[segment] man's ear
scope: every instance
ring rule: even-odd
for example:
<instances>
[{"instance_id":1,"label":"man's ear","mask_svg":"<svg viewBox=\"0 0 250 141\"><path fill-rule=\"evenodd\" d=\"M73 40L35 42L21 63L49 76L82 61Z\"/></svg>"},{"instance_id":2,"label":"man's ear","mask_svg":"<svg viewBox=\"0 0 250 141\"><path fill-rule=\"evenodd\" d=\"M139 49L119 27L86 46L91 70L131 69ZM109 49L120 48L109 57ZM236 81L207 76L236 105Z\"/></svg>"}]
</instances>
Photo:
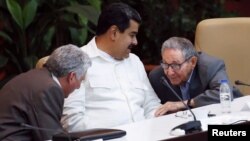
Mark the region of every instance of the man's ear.
<instances>
[{"instance_id":1,"label":"man's ear","mask_svg":"<svg viewBox=\"0 0 250 141\"><path fill-rule=\"evenodd\" d=\"M115 40L118 30L119 31L117 26L116 25L112 25L109 30L109 34L111 39L114 40Z\"/></svg>"},{"instance_id":2,"label":"man's ear","mask_svg":"<svg viewBox=\"0 0 250 141\"><path fill-rule=\"evenodd\" d=\"M194 68L196 66L198 58L195 56L194 55L191 59L192 67Z\"/></svg>"},{"instance_id":3,"label":"man's ear","mask_svg":"<svg viewBox=\"0 0 250 141\"><path fill-rule=\"evenodd\" d=\"M70 82L74 81L75 75L77 75L73 72L69 72L71 73L68 73L67 78L68 83L72 83Z\"/></svg>"}]
</instances>

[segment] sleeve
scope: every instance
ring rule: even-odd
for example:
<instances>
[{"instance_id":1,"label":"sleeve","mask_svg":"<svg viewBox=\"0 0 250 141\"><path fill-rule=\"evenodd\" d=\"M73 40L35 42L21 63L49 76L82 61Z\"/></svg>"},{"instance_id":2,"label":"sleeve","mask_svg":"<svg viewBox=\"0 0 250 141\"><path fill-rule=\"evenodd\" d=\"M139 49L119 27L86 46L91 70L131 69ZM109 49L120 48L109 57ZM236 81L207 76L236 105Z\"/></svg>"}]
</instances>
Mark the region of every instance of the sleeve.
<instances>
[{"instance_id":1,"label":"sleeve","mask_svg":"<svg viewBox=\"0 0 250 141\"><path fill-rule=\"evenodd\" d=\"M194 99L195 107L198 107L207 105L217 103L219 103L220 99L219 94L220 85L220 81L223 79L229 80L226 70L224 61L220 60L219 60L215 62L217 63L212 63L210 62L211 65L207 67L207 77L208 85L205 91L196 97ZM232 87L230 85L231 89L232 91ZM201 79L203 79L202 76Z\"/></svg>"},{"instance_id":2,"label":"sleeve","mask_svg":"<svg viewBox=\"0 0 250 141\"><path fill-rule=\"evenodd\" d=\"M144 113L146 118L150 118L155 117L154 115L156 110L161 104L160 105L160 100L153 89L149 81L147 74L143 65L141 61L138 59L139 60L137 65L138 67L138 74L140 74L142 81L142 83L144 83L146 87L145 92L145 98L143 106L144 108L145 113Z\"/></svg>"},{"instance_id":3,"label":"sleeve","mask_svg":"<svg viewBox=\"0 0 250 141\"><path fill-rule=\"evenodd\" d=\"M53 134L57 133L61 133L64 132L62 127L60 123L60 119L62 114L63 102L64 98L63 93L60 87L56 86L53 86L49 88L41 92L42 93L32 95L32 100L31 107L32 111L30 112L29 117L30 125L35 126L39 128L44 128L45 130L35 130L33 135L35 140L39 140L41 139L45 140L52 139ZM55 131L53 133L52 129L53 130ZM46 130L47 128L48 130L47 132Z\"/></svg>"},{"instance_id":4,"label":"sleeve","mask_svg":"<svg viewBox=\"0 0 250 141\"><path fill-rule=\"evenodd\" d=\"M71 93L68 98L66 98L64 102L63 115L61 120L61 124L62 124L64 129L70 132L82 131L82 130L86 129L85 109L85 87L83 83L82 83L80 88Z\"/></svg>"}]
</instances>

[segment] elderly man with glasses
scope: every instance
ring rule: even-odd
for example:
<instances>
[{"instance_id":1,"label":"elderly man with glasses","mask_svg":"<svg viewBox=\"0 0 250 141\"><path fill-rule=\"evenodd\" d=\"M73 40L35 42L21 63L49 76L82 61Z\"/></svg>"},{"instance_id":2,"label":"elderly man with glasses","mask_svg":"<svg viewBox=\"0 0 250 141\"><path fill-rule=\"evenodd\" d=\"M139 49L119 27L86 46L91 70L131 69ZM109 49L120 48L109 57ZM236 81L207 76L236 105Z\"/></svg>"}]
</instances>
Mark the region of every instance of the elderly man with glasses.
<instances>
[{"instance_id":1,"label":"elderly man with glasses","mask_svg":"<svg viewBox=\"0 0 250 141\"><path fill-rule=\"evenodd\" d=\"M158 96L161 100L162 106L157 110L156 115L160 115L164 113L171 113L186 109L184 105L170 89L170 87L179 95L188 106L193 107L198 107L219 102L219 94L220 80L224 79L228 80L228 77L225 66L224 61L214 57L208 55L202 52L197 52L194 47L192 43L188 40L184 38L176 37L172 37L165 41L162 46L161 53L162 57L162 61L161 66L155 69L150 72L149 77L151 84ZM165 86L162 81L163 77L169 84L169 86Z\"/></svg>"}]
</instances>

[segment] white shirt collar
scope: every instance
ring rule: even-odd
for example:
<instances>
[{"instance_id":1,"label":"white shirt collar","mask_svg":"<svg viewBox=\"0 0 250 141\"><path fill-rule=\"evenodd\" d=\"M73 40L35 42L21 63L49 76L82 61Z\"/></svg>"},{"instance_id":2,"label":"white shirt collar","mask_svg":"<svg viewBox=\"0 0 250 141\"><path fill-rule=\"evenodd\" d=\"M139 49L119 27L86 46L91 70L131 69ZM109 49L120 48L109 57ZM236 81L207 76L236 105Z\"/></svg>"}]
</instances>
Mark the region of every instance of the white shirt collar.
<instances>
[{"instance_id":1,"label":"white shirt collar","mask_svg":"<svg viewBox=\"0 0 250 141\"><path fill-rule=\"evenodd\" d=\"M97 48L101 57L110 62L117 63L121 62L121 61L114 59L112 56L105 52Z\"/></svg>"},{"instance_id":2,"label":"white shirt collar","mask_svg":"<svg viewBox=\"0 0 250 141\"><path fill-rule=\"evenodd\" d=\"M193 71L195 70L192 70L191 75L190 75L188 80L187 83L190 83L192 75L193 75Z\"/></svg>"},{"instance_id":3,"label":"white shirt collar","mask_svg":"<svg viewBox=\"0 0 250 141\"><path fill-rule=\"evenodd\" d=\"M85 46L89 46L91 47L87 49L90 58L100 57L104 59L109 62L111 62L118 63L122 61L118 60L115 59L107 53L101 50L97 47L95 39L97 37L93 37L91 41ZM85 47L84 45L83 49Z\"/></svg>"},{"instance_id":4,"label":"white shirt collar","mask_svg":"<svg viewBox=\"0 0 250 141\"><path fill-rule=\"evenodd\" d=\"M61 85L57 77L51 73L52 75L53 80L61 87Z\"/></svg>"}]
</instances>

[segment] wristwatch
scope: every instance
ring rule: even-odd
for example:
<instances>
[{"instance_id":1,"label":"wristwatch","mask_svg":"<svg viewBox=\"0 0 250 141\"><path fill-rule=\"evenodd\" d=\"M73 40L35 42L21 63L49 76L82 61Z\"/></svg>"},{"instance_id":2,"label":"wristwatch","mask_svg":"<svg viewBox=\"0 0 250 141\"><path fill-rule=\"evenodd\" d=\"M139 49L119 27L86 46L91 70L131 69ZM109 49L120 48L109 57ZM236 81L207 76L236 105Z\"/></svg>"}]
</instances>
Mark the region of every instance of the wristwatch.
<instances>
[{"instance_id":1,"label":"wristwatch","mask_svg":"<svg viewBox=\"0 0 250 141\"><path fill-rule=\"evenodd\" d=\"M191 100L193 99L188 99L187 104L189 108L193 108L193 106L191 106Z\"/></svg>"}]
</instances>

